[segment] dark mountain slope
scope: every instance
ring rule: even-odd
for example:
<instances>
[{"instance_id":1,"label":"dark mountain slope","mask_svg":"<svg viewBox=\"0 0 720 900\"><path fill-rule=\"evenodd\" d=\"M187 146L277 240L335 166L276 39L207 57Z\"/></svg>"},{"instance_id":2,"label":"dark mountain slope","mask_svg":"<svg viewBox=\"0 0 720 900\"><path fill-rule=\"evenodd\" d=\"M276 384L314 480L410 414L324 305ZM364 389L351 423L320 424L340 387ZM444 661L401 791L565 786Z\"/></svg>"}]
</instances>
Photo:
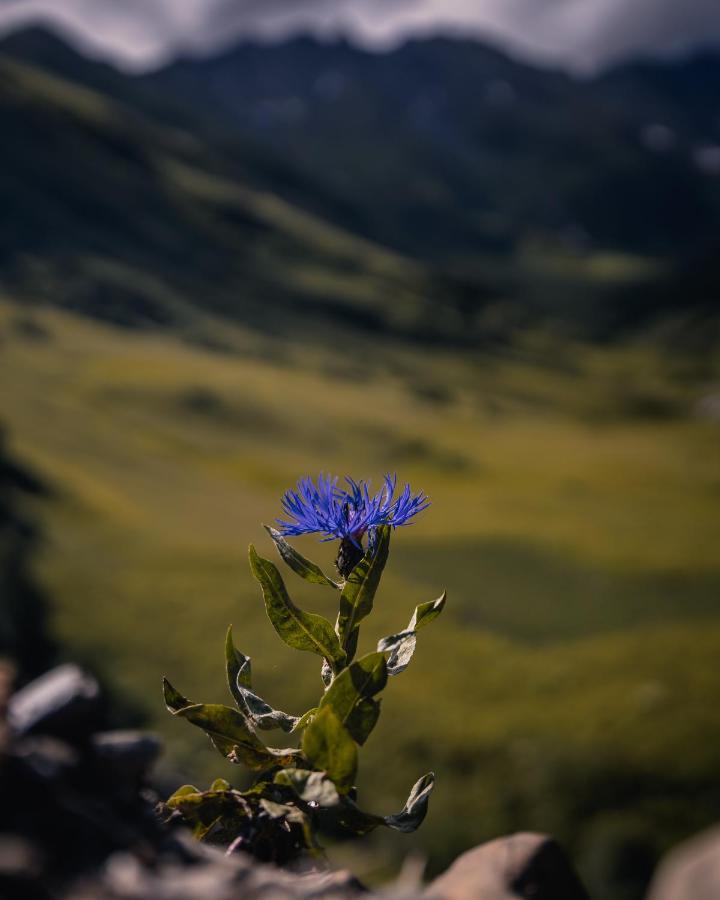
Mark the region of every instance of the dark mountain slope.
<instances>
[{"instance_id":1,"label":"dark mountain slope","mask_svg":"<svg viewBox=\"0 0 720 900\"><path fill-rule=\"evenodd\" d=\"M707 51L675 63L647 61L628 64L612 69L595 79L591 86L598 101L612 106L614 115L633 125L648 125L657 124L676 130L678 139L703 143L720 141L720 124L717 113L717 106L720 95L720 55Z\"/></svg>"},{"instance_id":2,"label":"dark mountain slope","mask_svg":"<svg viewBox=\"0 0 720 900\"><path fill-rule=\"evenodd\" d=\"M0 145L0 188L5 214L0 222L0 276L7 289L127 324L184 327L202 314L220 315L266 331L298 331L306 339L324 337L321 326L354 327L418 338L476 339L471 317L482 308L481 291L346 233L268 193L239 174L252 166L188 131L159 122L103 94L0 56L0 111L4 138Z\"/></svg>"},{"instance_id":3,"label":"dark mountain slope","mask_svg":"<svg viewBox=\"0 0 720 900\"><path fill-rule=\"evenodd\" d=\"M21 680L40 673L54 660L55 648L47 630L47 605L45 596L35 581L31 568L31 559L38 543L39 533L21 509L23 495L43 496L48 493L46 487L31 473L18 464L9 451L3 426L0 422L0 597L0 658L11 660L18 668Z\"/></svg>"},{"instance_id":4,"label":"dark mountain slope","mask_svg":"<svg viewBox=\"0 0 720 900\"><path fill-rule=\"evenodd\" d=\"M391 53L373 54L349 45L300 38L278 45L240 44L212 58L183 60L140 78L128 78L107 65L88 60L55 37L35 28L0 41L0 54L14 70L2 87L2 118L8 138L0 149L0 179L7 210L2 233L5 277L37 288L50 264L65 303L131 321L177 322L198 307L256 324L266 321L268 308L285 310L282 321L336 321L418 335L477 341L525 322L552 318L592 336L694 303L693 292L664 288L667 271L685 273L695 257L713 261L720 220L720 132L715 98L720 95L720 60L709 54L681 62L626 65L587 81L526 65L475 42L436 38L409 42ZM98 258L107 261L102 301L95 287Z\"/></svg>"},{"instance_id":5,"label":"dark mountain slope","mask_svg":"<svg viewBox=\"0 0 720 900\"><path fill-rule=\"evenodd\" d=\"M562 244L568 234L580 235L591 247L660 255L708 238L720 222L720 193L716 181L696 165L695 143L718 139L714 85L720 78L720 61L713 56L681 63L626 67L589 83L522 64L475 42L436 38L410 42L389 53L374 55L343 42L326 44L305 37L274 46L242 44L214 58L180 61L142 79L143 84L200 110L203 116L276 149L282 146L300 168L322 176L355 216L343 223L379 241L417 256L448 260L484 252L511 253L539 234ZM647 128L666 122L679 130L677 143L662 153L645 139Z\"/></svg>"}]
</instances>

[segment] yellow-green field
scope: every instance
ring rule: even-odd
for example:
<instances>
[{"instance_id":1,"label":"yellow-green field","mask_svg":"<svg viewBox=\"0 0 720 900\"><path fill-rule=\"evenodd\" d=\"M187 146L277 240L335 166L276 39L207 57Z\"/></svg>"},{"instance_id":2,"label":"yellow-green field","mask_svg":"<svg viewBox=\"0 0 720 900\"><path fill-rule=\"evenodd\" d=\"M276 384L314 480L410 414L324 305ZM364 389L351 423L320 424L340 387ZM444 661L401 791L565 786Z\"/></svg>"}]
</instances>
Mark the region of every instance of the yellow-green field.
<instances>
[{"instance_id":1,"label":"yellow-green field","mask_svg":"<svg viewBox=\"0 0 720 900\"><path fill-rule=\"evenodd\" d=\"M36 508L45 536L37 571L52 598L55 629L70 653L100 670L167 740L169 768L202 783L231 769L194 730L166 714L159 689L163 673L193 699L225 702L222 641L231 622L239 648L252 657L258 691L274 704L295 714L313 703L320 687L316 659L281 645L270 626L245 560L248 542L274 553L260 525L280 514L279 498L300 476L322 470L376 478L390 470L429 494L434 504L415 526L396 531L386 578L360 648L405 625L414 606L448 588L448 611L421 638L412 667L388 686L382 717L361 761L361 800L378 813L399 809L412 782L431 767L439 777L427 822L416 836L367 843L378 871L412 848L422 848L436 868L462 849L505 830L534 828L553 831L570 844L589 882L612 870L614 848L632 839L651 854L717 813L720 694L720 427L690 416L694 393L650 345L600 350L526 340L502 357L467 358L358 340L302 346L261 342L242 330L223 326L223 353L148 332L123 331L50 310L23 311L8 300L0 305L2 412L14 450L48 482L55 494ZM288 573L296 602L333 618L334 592L306 585ZM333 548L304 539L300 548L330 567Z\"/></svg>"}]
</instances>

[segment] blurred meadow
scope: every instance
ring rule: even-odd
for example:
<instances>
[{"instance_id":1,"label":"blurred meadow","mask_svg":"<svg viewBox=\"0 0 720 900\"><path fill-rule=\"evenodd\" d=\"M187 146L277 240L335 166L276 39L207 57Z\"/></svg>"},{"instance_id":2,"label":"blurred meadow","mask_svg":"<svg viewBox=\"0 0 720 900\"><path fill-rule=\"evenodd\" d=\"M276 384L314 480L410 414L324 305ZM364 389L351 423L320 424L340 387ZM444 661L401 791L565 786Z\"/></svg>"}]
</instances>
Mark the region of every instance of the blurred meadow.
<instances>
[{"instance_id":1,"label":"blurred meadow","mask_svg":"<svg viewBox=\"0 0 720 900\"><path fill-rule=\"evenodd\" d=\"M23 503L41 533L32 571L49 599L50 625L63 654L98 671L122 700L125 716L162 733L167 745L162 784L240 777L192 730L166 713L159 687L164 674L192 698L226 703L222 654L225 629L232 622L237 645L252 658L259 694L295 714L313 704L320 686L316 662L284 647L272 631L246 561L249 542L271 558L275 553L261 526L280 514L280 496L302 476L323 471L378 479L387 471L429 494L433 506L411 527L396 530L374 618L361 637L361 652L404 625L415 605L448 590L447 612L421 639L413 664L387 691L380 723L361 758L360 792L366 807L384 813L400 808L411 782L431 768L439 778L427 821L418 834L334 847L331 854L371 879L387 876L410 849L423 851L433 873L469 846L513 830L548 830L566 844L598 900L638 897L658 856L668 845L718 819L720 728L720 465L717 394L720 377L717 300L699 263L684 295L667 297L688 262L645 250L600 246L572 253L545 238L519 240L510 262L486 249L460 267L432 266L299 202L297 190L272 192L254 156L173 114L164 119L105 70L91 85L17 55L0 56L2 112L9 137L0 149L4 198L0 331L1 414L10 450L49 490ZM286 575L297 604L333 618L335 595ZM334 548L304 537L297 547L330 568ZM632 329L618 316L632 307ZM470 269L488 279L478 287Z\"/></svg>"}]
</instances>

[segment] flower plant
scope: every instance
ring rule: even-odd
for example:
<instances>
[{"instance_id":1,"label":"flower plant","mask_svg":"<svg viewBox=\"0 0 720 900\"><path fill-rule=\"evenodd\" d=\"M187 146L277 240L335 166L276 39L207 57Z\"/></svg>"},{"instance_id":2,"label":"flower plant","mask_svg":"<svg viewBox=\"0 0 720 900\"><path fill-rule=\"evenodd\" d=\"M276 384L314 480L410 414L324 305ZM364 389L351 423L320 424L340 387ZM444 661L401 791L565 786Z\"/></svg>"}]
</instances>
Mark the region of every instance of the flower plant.
<instances>
[{"instance_id":1,"label":"flower plant","mask_svg":"<svg viewBox=\"0 0 720 900\"><path fill-rule=\"evenodd\" d=\"M300 578L338 593L339 607L335 626L322 616L301 610L290 598L278 568L249 545L250 570L260 585L269 619L280 638L292 648L313 653L322 659L321 676L324 690L317 705L298 717L275 709L253 691L250 659L235 647L230 626L225 642L225 663L228 685L235 706L191 702L164 680L164 698L170 713L205 731L215 748L228 760L254 772L255 782L246 790L235 790L225 779L218 779L205 792L189 784L178 789L165 804L170 817L184 819L199 839L250 852L261 859L285 863L305 853L319 855L318 830L362 836L381 826L412 833L423 821L434 784L433 772L417 780L402 811L386 817L365 812L358 806L355 784L358 766L358 748L365 743L380 717L380 694L390 677L405 671L415 651L417 632L439 616L445 604L445 595L417 606L406 628L379 641L376 651L355 659L361 623L369 615L388 556L392 529L407 524L430 504L424 493L413 494L408 484L396 495L396 479L386 475L382 489L372 496L367 482L346 479L346 487L339 486L337 478L320 475L316 483L306 477L281 500L286 518L265 527L284 563ZM339 540L336 564L339 578L331 578L287 542L286 537L317 532L323 541ZM259 734L274 728L292 736L297 747L268 747Z\"/></svg>"}]
</instances>

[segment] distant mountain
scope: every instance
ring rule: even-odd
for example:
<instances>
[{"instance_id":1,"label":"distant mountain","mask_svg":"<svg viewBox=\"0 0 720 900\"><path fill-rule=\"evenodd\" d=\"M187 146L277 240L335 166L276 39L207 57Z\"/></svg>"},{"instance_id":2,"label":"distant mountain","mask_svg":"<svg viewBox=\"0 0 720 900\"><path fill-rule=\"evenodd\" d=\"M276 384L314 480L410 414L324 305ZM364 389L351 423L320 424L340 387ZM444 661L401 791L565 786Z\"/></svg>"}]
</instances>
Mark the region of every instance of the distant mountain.
<instances>
[{"instance_id":1,"label":"distant mountain","mask_svg":"<svg viewBox=\"0 0 720 900\"><path fill-rule=\"evenodd\" d=\"M371 53L346 43L299 38L275 45L242 43L210 59L184 59L139 78L85 58L52 34L32 28L1 41L0 113L7 138L0 145L0 186L12 215L4 219L0 265L15 278L27 278L28 260L64 259L70 275L62 285L87 281L87 260L109 258L154 277L131 303L118 287L105 291L102 305L76 298L63 302L126 314L126 307L141 311L137 321L171 319L197 305L253 323L266 317L268 299L293 318L353 321L361 327L473 341L540 317L560 319L590 334L653 317L655 295L659 312L701 301L706 309L712 277L704 273L700 292L666 293L702 258L712 270L720 227L720 57L707 54L680 62L625 65L588 80L529 66L477 42L441 38L411 41L389 53ZM68 260L81 258L83 275L77 279Z\"/></svg>"},{"instance_id":2,"label":"distant mountain","mask_svg":"<svg viewBox=\"0 0 720 900\"><path fill-rule=\"evenodd\" d=\"M0 224L0 287L17 297L47 301L127 326L173 328L195 336L204 317L224 317L268 333L286 333L307 340L327 340L339 329L369 330L406 339L464 341L477 334L473 321L483 314L486 293L478 282L468 283L351 234L267 191L267 165L254 172L255 151L240 142L210 144L201 133L178 124L171 110L166 122L131 102L139 89L111 74L106 93L0 53L0 194L4 208Z\"/></svg>"},{"instance_id":3,"label":"distant mountain","mask_svg":"<svg viewBox=\"0 0 720 900\"><path fill-rule=\"evenodd\" d=\"M305 37L274 46L244 43L215 58L181 60L143 79L142 83L194 108L206 118L286 153L302 170L321 175L348 210L343 224L402 251L425 258L451 260L484 252L511 252L540 236L557 243L575 239L592 247L648 254L675 253L717 233L720 216L720 179L710 148L720 145L720 57L707 56L678 63L625 66L589 82L524 64L476 42L441 38L411 41L389 53L370 53L343 42L327 43Z\"/></svg>"}]
</instances>

